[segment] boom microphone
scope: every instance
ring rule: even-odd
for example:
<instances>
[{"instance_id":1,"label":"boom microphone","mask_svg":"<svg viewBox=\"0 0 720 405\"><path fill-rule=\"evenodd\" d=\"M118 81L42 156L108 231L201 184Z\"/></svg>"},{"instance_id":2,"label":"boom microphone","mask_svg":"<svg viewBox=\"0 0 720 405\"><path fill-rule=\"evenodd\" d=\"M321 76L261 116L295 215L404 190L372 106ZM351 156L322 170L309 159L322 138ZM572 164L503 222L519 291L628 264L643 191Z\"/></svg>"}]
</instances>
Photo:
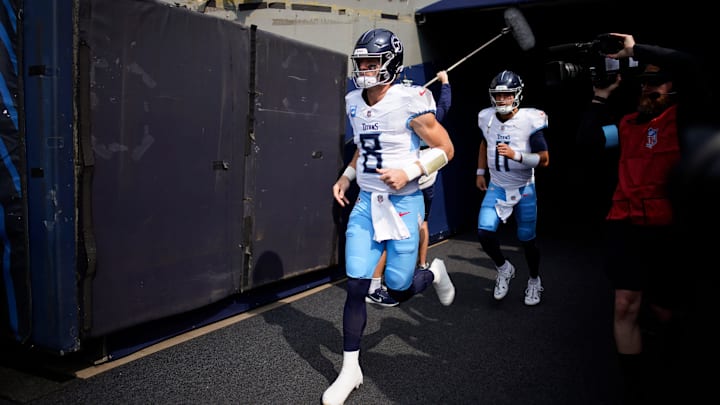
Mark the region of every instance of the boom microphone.
<instances>
[{"instance_id":1,"label":"boom microphone","mask_svg":"<svg viewBox=\"0 0 720 405\"><path fill-rule=\"evenodd\" d=\"M530 27L521 12L516 8L507 8L504 13L504 17L506 25L500 33L445 70L449 72L463 62L504 35L511 33L522 50L527 51L535 46L535 37ZM438 79L436 76L422 87L426 88Z\"/></svg>"},{"instance_id":2,"label":"boom microphone","mask_svg":"<svg viewBox=\"0 0 720 405\"><path fill-rule=\"evenodd\" d=\"M507 8L504 13L504 17L507 27L510 27L513 36L522 50L527 51L531 49L535 46L535 37L527 22L521 12L516 8Z\"/></svg>"}]
</instances>

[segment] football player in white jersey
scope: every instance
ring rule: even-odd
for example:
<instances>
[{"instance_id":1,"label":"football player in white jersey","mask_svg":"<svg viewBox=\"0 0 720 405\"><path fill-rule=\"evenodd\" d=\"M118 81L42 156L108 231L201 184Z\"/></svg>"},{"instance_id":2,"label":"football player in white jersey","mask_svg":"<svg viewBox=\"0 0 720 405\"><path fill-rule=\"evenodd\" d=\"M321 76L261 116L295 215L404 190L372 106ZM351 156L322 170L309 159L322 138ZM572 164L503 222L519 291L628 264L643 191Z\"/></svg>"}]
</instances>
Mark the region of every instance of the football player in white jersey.
<instances>
[{"instance_id":1,"label":"football player in white jersey","mask_svg":"<svg viewBox=\"0 0 720 405\"><path fill-rule=\"evenodd\" d=\"M420 228L420 237L417 267L429 268L430 264L427 259L430 235L429 232L429 219L437 176L437 171L434 175L428 176L421 176L419 180L420 189L422 190L425 207L424 220ZM387 255L383 254L375 270L366 298L366 302L386 307L391 307L399 305L399 302L395 300L388 294L387 289L382 282L385 268L386 256ZM436 118L441 124L451 106L452 98L452 92L447 71L443 70L435 74L441 84L438 98L436 102ZM428 146L424 142L421 146L421 150L425 151ZM408 83L412 84L412 80Z\"/></svg>"},{"instance_id":2,"label":"football player in white jersey","mask_svg":"<svg viewBox=\"0 0 720 405\"><path fill-rule=\"evenodd\" d=\"M339 375L322 396L323 405L342 404L351 392L364 381L359 362L360 345L367 318L365 298L376 266L383 251L387 250L385 281L390 295L399 302L405 301L433 284L442 305L451 305L456 291L441 260L428 269L416 269L420 226L424 216L424 204L417 180L423 175L430 175L446 165L454 154L453 145L446 130L435 118L435 102L430 91L419 86L394 83L403 68L403 45L398 37L386 29L371 29L360 36L351 55L354 82L357 88L346 95L346 112L351 124L357 149L350 163L333 187L333 197L343 207L349 204L346 194L352 180L357 179L360 191L349 217L346 233L345 257L347 280L347 294L343 314L343 364ZM420 157L421 139L431 148Z\"/></svg>"},{"instance_id":3,"label":"football player in white jersey","mask_svg":"<svg viewBox=\"0 0 720 405\"><path fill-rule=\"evenodd\" d=\"M525 305L538 305L543 289L539 274L540 254L536 244L537 203L534 172L535 168L548 166L549 158L548 148L543 132L548 124L548 118L544 111L533 108L519 108L524 85L519 75L511 71L501 71L491 82L489 92L492 106L481 110L478 115L478 124L483 136L479 150L476 186L485 193L478 216L478 238L484 250L493 261L498 271L494 291L494 299L501 300L506 296L511 279L515 277L515 268L503 255L496 232L501 221L505 222L514 212L517 227L517 236L522 244L530 275L525 293ZM489 171L489 184L484 176Z\"/></svg>"}]
</instances>

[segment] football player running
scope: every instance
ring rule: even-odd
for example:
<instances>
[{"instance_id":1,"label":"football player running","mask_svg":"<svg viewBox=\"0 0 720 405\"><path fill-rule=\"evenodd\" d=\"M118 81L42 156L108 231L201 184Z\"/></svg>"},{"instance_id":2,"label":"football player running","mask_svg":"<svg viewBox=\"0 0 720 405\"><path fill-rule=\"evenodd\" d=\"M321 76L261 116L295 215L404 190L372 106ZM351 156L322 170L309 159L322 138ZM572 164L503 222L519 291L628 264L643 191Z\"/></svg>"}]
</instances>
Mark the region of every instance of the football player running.
<instances>
[{"instance_id":1,"label":"football player running","mask_svg":"<svg viewBox=\"0 0 720 405\"><path fill-rule=\"evenodd\" d=\"M481 110L478 115L478 124L483 136L479 149L476 184L480 190L485 191L478 217L478 238L484 250L495 264L497 271L494 298L500 300L506 296L510 282L515 276L515 267L503 255L496 232L501 220L504 224L508 217L514 213L517 226L517 236L523 248L530 275L525 292L524 304L531 306L539 304L543 289L539 274L540 253L536 245L537 201L535 185L535 167L548 167L549 161L548 147L543 132L548 125L548 118L544 111L534 108L519 108L524 85L519 75L509 70L501 71L490 83L489 93L492 106ZM484 176L489 171L489 184Z\"/></svg>"},{"instance_id":2,"label":"football player running","mask_svg":"<svg viewBox=\"0 0 720 405\"><path fill-rule=\"evenodd\" d=\"M332 188L335 200L343 207L350 203L345 194L353 180L357 180L360 191L348 220L345 254L347 281L347 294L343 312L343 364L339 375L321 397L324 405L342 404L353 390L364 382L359 360L361 341L367 318L365 298L376 266L383 251L387 250L385 281L390 295L399 302L405 301L433 284L442 305L450 305L454 299L455 289L441 260L437 260L427 269L416 269L420 226L424 216L424 201L417 180L423 175L430 175L444 166L453 158L454 148L447 131L435 118L436 104L430 91L422 87L395 82L403 68L403 44L395 34L385 29L372 29L359 36L351 56L353 80L357 88L346 95L346 112L353 130L353 139L357 149L350 163ZM420 157L421 139L431 148Z\"/></svg>"}]
</instances>

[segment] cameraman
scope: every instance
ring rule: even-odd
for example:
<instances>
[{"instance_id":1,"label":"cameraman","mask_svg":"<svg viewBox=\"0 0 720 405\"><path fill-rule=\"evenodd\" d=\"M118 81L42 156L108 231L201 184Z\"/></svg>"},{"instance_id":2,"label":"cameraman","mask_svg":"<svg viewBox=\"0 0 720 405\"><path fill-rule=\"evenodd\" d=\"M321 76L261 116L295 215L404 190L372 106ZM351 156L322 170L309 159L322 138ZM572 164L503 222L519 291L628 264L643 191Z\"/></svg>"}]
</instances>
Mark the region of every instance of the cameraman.
<instances>
[{"instance_id":1,"label":"cameraman","mask_svg":"<svg viewBox=\"0 0 720 405\"><path fill-rule=\"evenodd\" d=\"M691 143L682 136L700 122L697 112L703 112L703 94L692 80L701 76L696 71L699 66L691 55L672 49L636 43L632 35L612 33L622 44L622 49L605 56L616 59L632 57L644 65L643 72L635 78L618 75L615 81L605 88L593 87L594 96L582 118L577 135L579 149L591 161L598 156L615 157L617 176L605 219L605 268L614 292L614 315L613 332L624 389L624 404L640 403L649 398L645 382L651 379L658 390L669 388L670 381L656 381L662 374L652 374L647 364L652 342L646 337L652 335L660 340L668 337L679 315L686 311L695 289L694 276L687 273L677 280L676 273L683 270L698 271L687 266L693 261L689 250L683 249L669 188L671 179L681 159L681 152ZM613 119L608 100L624 79L631 82L635 79L639 82L640 90L635 111L622 116L619 120ZM662 398L677 392L656 392ZM615 154L605 152L615 148ZM645 321L653 322L650 329ZM681 258L676 252L685 253Z\"/></svg>"}]
</instances>

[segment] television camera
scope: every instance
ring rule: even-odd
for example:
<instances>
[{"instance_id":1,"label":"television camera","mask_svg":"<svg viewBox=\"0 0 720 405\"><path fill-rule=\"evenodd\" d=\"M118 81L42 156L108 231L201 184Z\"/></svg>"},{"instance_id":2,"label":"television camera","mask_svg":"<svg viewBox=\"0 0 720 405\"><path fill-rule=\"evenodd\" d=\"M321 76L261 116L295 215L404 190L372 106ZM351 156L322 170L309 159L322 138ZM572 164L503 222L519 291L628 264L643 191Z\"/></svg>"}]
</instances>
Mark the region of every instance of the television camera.
<instances>
[{"instance_id":1,"label":"television camera","mask_svg":"<svg viewBox=\"0 0 720 405\"><path fill-rule=\"evenodd\" d=\"M639 63L631 58L614 59L604 56L619 52L624 47L622 38L606 33L597 36L594 40L589 42L565 44L549 47L548 50L551 54L564 53L570 61L564 60L556 60L545 63L545 79L548 86L557 85L561 83L575 80L590 79L594 87L604 88L615 82L617 73L622 73L637 67Z\"/></svg>"}]
</instances>

